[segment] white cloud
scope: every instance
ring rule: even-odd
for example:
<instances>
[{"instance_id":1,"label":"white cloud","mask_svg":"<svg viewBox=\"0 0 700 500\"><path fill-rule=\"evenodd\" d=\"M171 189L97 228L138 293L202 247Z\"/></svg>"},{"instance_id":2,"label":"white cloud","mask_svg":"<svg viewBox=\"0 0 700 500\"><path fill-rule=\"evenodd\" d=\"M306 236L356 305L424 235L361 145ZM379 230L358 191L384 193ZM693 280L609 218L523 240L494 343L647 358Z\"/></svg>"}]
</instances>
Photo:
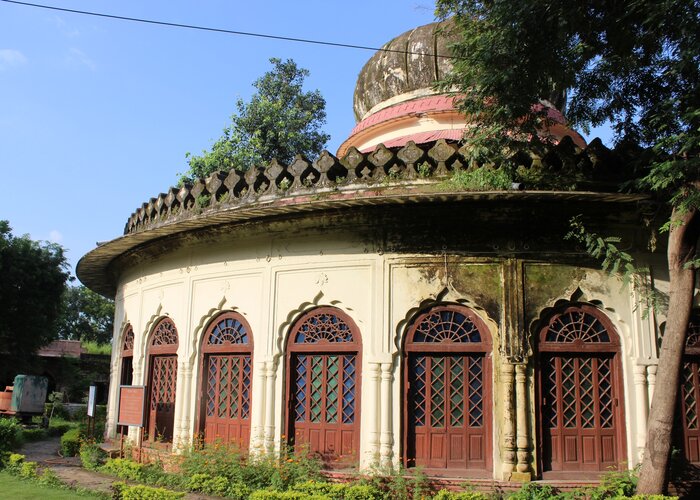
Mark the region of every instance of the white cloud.
<instances>
[{"instance_id":1,"label":"white cloud","mask_svg":"<svg viewBox=\"0 0 700 500\"><path fill-rule=\"evenodd\" d=\"M0 71L8 69L15 66L19 66L27 63L27 59L25 55L21 52L17 50L11 49L0 49Z\"/></svg>"},{"instance_id":2,"label":"white cloud","mask_svg":"<svg viewBox=\"0 0 700 500\"><path fill-rule=\"evenodd\" d=\"M70 28L64 20L60 17L56 15L51 18L51 20L61 33L64 36L68 38L74 38L80 36L80 31L74 28Z\"/></svg>"},{"instance_id":3,"label":"white cloud","mask_svg":"<svg viewBox=\"0 0 700 500\"><path fill-rule=\"evenodd\" d=\"M69 49L69 51L66 57L66 63L71 66L80 66L80 65L88 67L90 70L94 71L96 67L95 63L81 50L74 47Z\"/></svg>"},{"instance_id":4,"label":"white cloud","mask_svg":"<svg viewBox=\"0 0 700 500\"><path fill-rule=\"evenodd\" d=\"M50 231L48 240L54 243L61 243L63 239L63 237L62 233L55 229Z\"/></svg>"}]
</instances>

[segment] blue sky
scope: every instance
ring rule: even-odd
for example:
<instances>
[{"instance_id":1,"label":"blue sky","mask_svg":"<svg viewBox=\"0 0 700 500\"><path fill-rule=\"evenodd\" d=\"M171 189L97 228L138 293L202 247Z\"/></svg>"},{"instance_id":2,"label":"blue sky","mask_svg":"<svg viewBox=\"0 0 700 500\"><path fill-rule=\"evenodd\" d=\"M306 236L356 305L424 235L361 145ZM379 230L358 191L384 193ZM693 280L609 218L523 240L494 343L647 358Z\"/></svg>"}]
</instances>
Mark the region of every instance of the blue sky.
<instances>
[{"instance_id":1,"label":"blue sky","mask_svg":"<svg viewBox=\"0 0 700 500\"><path fill-rule=\"evenodd\" d=\"M0 199L0 219L8 219L15 235L30 234L33 239L56 241L66 247L72 268L96 243L120 236L128 216L141 204L177 182L177 174L186 170L185 152L199 152L208 147L228 123L237 98L249 98L254 80L270 69L269 57L291 58L311 72L306 88L320 90L327 102L327 132L332 136L327 148L333 153L353 128L352 97L357 74L373 52L170 28L57 12L0 2L0 172L3 183ZM177 0L35 0L46 5L172 22L378 47L395 36L411 28L434 21L434 2L425 0L307 0L291 1Z\"/></svg>"}]
</instances>

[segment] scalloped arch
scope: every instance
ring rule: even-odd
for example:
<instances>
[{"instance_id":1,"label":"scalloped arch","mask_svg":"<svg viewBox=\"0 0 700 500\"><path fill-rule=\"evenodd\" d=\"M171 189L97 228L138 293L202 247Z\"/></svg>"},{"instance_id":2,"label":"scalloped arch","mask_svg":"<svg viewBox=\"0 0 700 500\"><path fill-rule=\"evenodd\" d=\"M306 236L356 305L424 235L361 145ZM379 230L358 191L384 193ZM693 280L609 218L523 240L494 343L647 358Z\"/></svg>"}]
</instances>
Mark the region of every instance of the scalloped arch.
<instances>
[{"instance_id":1,"label":"scalloped arch","mask_svg":"<svg viewBox=\"0 0 700 500\"><path fill-rule=\"evenodd\" d=\"M326 306L335 307L350 317L357 326L359 338L358 341L360 345L364 345L365 340L362 336L362 330L357 321L352 315L353 309L347 307L340 300L332 300L325 303L321 301L324 297L323 291L319 291L317 295L313 298L311 302L307 301L300 303L298 307L288 312L286 318L279 326L276 331L276 337L273 347L276 351L271 354L276 361L286 350L287 340L294 324L301 316L314 309L321 306Z\"/></svg>"},{"instance_id":2,"label":"scalloped arch","mask_svg":"<svg viewBox=\"0 0 700 500\"><path fill-rule=\"evenodd\" d=\"M491 345L496 346L499 339L498 334L498 325L487 313L485 309L476 305L473 301L468 298L463 296L450 287L444 287L440 292L433 297L429 297L422 300L418 306L408 309L404 317L398 322L394 331L393 346L394 351L389 354L396 356L403 348L405 337L413 320L423 311L439 305L453 304L466 307L473 311L483 322L488 330L488 333L491 339Z\"/></svg>"},{"instance_id":3,"label":"scalloped arch","mask_svg":"<svg viewBox=\"0 0 700 500\"><path fill-rule=\"evenodd\" d=\"M531 353L538 342L538 336L543 326L557 309L575 304L586 304L594 307L607 317L614 328L619 341L620 349L623 356L627 351L627 347L632 344L631 336L628 325L613 308L605 307L603 301L599 299L589 298L582 290L579 286L569 297L560 297L551 301L549 306L542 308L538 316L529 324L527 341Z\"/></svg>"}]
</instances>

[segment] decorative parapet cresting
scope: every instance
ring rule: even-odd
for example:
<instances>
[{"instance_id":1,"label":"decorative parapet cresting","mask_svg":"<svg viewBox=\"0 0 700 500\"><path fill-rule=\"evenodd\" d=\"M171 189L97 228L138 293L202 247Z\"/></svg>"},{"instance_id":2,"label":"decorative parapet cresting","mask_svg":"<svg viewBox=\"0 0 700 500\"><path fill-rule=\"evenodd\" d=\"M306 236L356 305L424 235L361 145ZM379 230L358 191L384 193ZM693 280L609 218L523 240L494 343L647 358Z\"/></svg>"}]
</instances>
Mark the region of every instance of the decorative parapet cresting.
<instances>
[{"instance_id":1,"label":"decorative parapet cresting","mask_svg":"<svg viewBox=\"0 0 700 500\"><path fill-rule=\"evenodd\" d=\"M193 217L206 212L293 197L355 190L367 187L378 189L396 184L402 186L441 182L458 170L480 168L469 161L466 146L441 139L435 142L417 145L411 140L404 147L388 149L381 143L372 151L362 153L352 146L343 158L339 159L327 151L323 151L315 161L311 162L299 154L289 166L273 160L265 167L255 166L245 172L233 170L226 172L218 171L205 178L170 189L144 203L128 218L123 234L132 234L168 223ZM616 169L611 152L597 140L582 151L567 137L543 155L532 154L517 154L517 160L524 168L556 170L569 166L583 173L591 172L600 180L606 180Z\"/></svg>"}]
</instances>

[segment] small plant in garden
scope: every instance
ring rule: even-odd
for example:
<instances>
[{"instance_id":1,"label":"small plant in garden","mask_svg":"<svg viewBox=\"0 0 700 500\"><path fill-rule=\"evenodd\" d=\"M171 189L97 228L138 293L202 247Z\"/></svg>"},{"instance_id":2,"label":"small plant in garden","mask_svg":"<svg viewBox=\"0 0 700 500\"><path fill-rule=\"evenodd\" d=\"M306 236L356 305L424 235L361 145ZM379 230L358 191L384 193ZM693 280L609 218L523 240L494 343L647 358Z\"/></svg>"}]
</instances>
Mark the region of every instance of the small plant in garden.
<instances>
[{"instance_id":1,"label":"small plant in garden","mask_svg":"<svg viewBox=\"0 0 700 500\"><path fill-rule=\"evenodd\" d=\"M95 439L86 439L81 442L79 452L83 467L89 470L97 470L104 462L106 454L94 440Z\"/></svg>"},{"instance_id":2,"label":"small plant in garden","mask_svg":"<svg viewBox=\"0 0 700 500\"><path fill-rule=\"evenodd\" d=\"M60 443L60 447L61 455L65 457L69 457L76 456L80 450L81 434L79 428L74 428L66 432L61 438Z\"/></svg>"},{"instance_id":3,"label":"small plant in garden","mask_svg":"<svg viewBox=\"0 0 700 500\"><path fill-rule=\"evenodd\" d=\"M10 419L0 418L0 451L12 451L18 449L23 443L23 434L21 425L14 419Z\"/></svg>"}]
</instances>

